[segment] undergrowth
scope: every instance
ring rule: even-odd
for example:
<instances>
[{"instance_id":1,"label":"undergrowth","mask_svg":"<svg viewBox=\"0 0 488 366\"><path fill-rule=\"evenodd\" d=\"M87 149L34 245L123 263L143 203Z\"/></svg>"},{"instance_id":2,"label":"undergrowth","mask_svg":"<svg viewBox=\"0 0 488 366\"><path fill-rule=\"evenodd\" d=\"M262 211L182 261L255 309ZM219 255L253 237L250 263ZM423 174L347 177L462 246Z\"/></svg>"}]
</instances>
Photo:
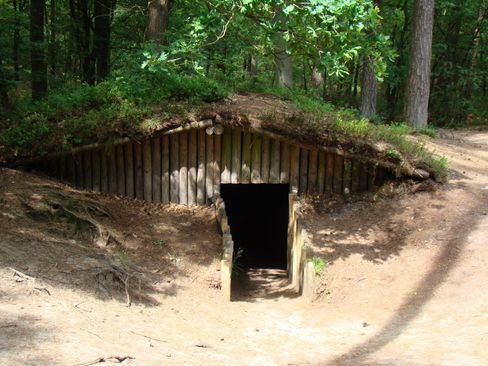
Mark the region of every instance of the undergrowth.
<instances>
[{"instance_id":1,"label":"undergrowth","mask_svg":"<svg viewBox=\"0 0 488 366\"><path fill-rule=\"evenodd\" d=\"M56 91L52 91L45 100L35 103L28 99L16 103L17 108L4 117L0 126L0 156L31 156L62 150L96 141L109 141L118 137L150 134L175 116L181 117L200 104L221 100L233 90L242 91L247 90L272 94L286 100L307 117L302 120L292 120L293 128L298 131L302 129L320 135L324 133L334 134L343 140L359 143L371 143L382 141L392 145L385 155L386 159L399 163L405 160L421 160L430 165L438 179L444 179L447 171L447 161L432 154L422 145L408 138L415 131L403 123L378 124L359 118L357 110L336 107L298 89L276 89L267 87L259 80L226 87L224 83L196 74L185 74L170 72L152 72L136 68L128 72L120 73L114 72L112 78L94 86L73 82ZM436 130L431 127L415 132L435 137Z\"/></svg>"}]
</instances>

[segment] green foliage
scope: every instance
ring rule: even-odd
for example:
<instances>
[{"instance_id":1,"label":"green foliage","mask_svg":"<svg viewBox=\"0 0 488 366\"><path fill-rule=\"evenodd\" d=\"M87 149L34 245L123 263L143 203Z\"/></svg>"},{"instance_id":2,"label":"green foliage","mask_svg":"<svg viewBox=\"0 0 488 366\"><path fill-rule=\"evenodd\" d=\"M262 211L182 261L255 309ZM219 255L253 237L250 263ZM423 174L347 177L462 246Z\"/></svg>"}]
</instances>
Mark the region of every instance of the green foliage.
<instances>
[{"instance_id":1,"label":"green foliage","mask_svg":"<svg viewBox=\"0 0 488 366\"><path fill-rule=\"evenodd\" d=\"M161 248L165 247L167 243L165 242L167 241L160 239L158 239L153 241L153 244Z\"/></svg>"},{"instance_id":2,"label":"green foliage","mask_svg":"<svg viewBox=\"0 0 488 366\"><path fill-rule=\"evenodd\" d=\"M321 275L324 271L326 267L326 263L325 262L322 258L313 256L315 257L312 258L313 267L314 265L314 270L316 275Z\"/></svg>"}]
</instances>

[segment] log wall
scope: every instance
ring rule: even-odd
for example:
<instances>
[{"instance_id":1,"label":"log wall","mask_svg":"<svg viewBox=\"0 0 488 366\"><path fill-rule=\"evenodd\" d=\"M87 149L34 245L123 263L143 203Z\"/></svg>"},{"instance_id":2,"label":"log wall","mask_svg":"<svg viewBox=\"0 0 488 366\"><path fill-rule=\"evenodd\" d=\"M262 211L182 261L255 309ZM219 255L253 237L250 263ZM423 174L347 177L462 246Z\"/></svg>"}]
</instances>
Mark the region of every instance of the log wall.
<instances>
[{"instance_id":1,"label":"log wall","mask_svg":"<svg viewBox=\"0 0 488 366\"><path fill-rule=\"evenodd\" d=\"M220 193L220 184L290 184L290 192L301 194L351 194L369 191L383 184L385 173L384 169L373 164L347 159L340 155L294 143L284 139L280 140L238 128L226 128L221 135L207 135L204 129L185 130L181 132L154 137L143 141L137 141L65 155L44 162L35 168L73 185L78 188L128 196L152 202L173 203L189 205L207 205Z\"/></svg>"}]
</instances>

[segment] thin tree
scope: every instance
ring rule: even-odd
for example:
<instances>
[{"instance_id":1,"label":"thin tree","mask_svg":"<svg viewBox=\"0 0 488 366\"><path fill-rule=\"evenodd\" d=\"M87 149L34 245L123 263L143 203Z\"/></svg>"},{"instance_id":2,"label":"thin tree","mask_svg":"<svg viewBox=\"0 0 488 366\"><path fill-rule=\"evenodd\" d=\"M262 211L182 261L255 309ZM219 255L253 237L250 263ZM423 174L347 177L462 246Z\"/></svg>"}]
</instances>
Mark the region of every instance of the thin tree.
<instances>
[{"instance_id":1,"label":"thin tree","mask_svg":"<svg viewBox=\"0 0 488 366\"><path fill-rule=\"evenodd\" d=\"M110 57L111 35L111 18L115 1L113 0L95 0L94 9L94 25L93 48L94 57L96 60L96 80L99 82L106 78L110 71Z\"/></svg>"},{"instance_id":2,"label":"thin tree","mask_svg":"<svg viewBox=\"0 0 488 366\"><path fill-rule=\"evenodd\" d=\"M167 30L169 25L170 0L152 0L148 2L148 21L145 33L145 39L148 41L152 41L160 44L164 42L164 34Z\"/></svg>"},{"instance_id":3,"label":"thin tree","mask_svg":"<svg viewBox=\"0 0 488 366\"><path fill-rule=\"evenodd\" d=\"M374 117L377 113L377 85L376 76L374 68L374 62L371 56L368 55L364 57L363 66L363 70L361 86L361 115L365 118L370 118Z\"/></svg>"},{"instance_id":4,"label":"thin tree","mask_svg":"<svg viewBox=\"0 0 488 366\"><path fill-rule=\"evenodd\" d=\"M45 41L44 31L45 13L45 0L31 0L30 15L30 30L31 52L32 91L32 99L37 100L42 99L47 93L47 66L44 41Z\"/></svg>"},{"instance_id":5,"label":"thin tree","mask_svg":"<svg viewBox=\"0 0 488 366\"><path fill-rule=\"evenodd\" d=\"M293 88L293 71L292 58L288 51L288 45L285 39L285 26L286 18L280 5L275 5L275 12L274 21L277 29L274 36L274 55L275 70L273 82L273 86L280 88Z\"/></svg>"},{"instance_id":6,"label":"thin tree","mask_svg":"<svg viewBox=\"0 0 488 366\"><path fill-rule=\"evenodd\" d=\"M405 113L406 122L412 127L418 129L426 127L428 119L428 110L430 91L430 81L432 50L432 43L434 12L434 0L415 0L413 31L411 46L411 53L406 96Z\"/></svg>"}]
</instances>

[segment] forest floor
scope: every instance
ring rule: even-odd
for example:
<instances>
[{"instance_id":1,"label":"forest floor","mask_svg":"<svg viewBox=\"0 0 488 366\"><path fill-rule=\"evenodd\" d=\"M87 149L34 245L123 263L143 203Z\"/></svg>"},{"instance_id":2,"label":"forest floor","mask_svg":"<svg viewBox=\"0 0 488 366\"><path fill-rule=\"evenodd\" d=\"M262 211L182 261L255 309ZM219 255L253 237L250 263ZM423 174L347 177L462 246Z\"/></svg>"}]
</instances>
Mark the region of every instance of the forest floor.
<instances>
[{"instance_id":1,"label":"forest floor","mask_svg":"<svg viewBox=\"0 0 488 366\"><path fill-rule=\"evenodd\" d=\"M387 189L381 194L346 203L316 202L308 209L307 224L315 252L326 260L327 266L320 279L318 299L311 303L284 290L257 293L230 303L221 298L219 288L220 239L210 209L152 205L101 195L80 192L41 177L10 170L0 170L0 365L79 365L119 363L126 365L354 365L488 365L488 199L488 131L448 131L440 138L426 141L429 147L448 157L451 169L449 183L432 191L409 193L410 187L397 189L389 197Z\"/></svg>"}]
</instances>

